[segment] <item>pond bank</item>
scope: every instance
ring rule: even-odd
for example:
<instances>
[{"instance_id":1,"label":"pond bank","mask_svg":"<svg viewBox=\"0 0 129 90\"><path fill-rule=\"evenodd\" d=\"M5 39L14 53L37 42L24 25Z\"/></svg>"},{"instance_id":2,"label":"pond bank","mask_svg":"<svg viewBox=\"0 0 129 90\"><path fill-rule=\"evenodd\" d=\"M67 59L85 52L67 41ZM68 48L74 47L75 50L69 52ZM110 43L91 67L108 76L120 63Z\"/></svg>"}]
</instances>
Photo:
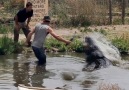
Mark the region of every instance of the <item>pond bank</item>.
<instances>
[{"instance_id":1,"label":"pond bank","mask_svg":"<svg viewBox=\"0 0 129 90\"><path fill-rule=\"evenodd\" d=\"M106 36L109 40L110 38L113 43L113 45L114 45L119 49L122 54L128 54L129 46L129 29L128 31L129 25L112 25L108 26L93 26L82 28L57 28L56 26L55 32L61 36L68 39L72 38L76 31L76 35L75 35L77 40L80 40L76 42L78 43L75 43L74 46L75 47L74 49L73 47L71 48L75 50L71 50L73 51L77 51L82 52L82 44L84 43L84 39L88 32L95 31L105 34L106 34ZM52 50L56 51L67 51L66 49L68 48L62 43L61 43L54 40L56 42L52 42L53 40L51 35L48 35L47 39L50 43L51 41L51 45L47 44L47 48L50 49L50 47L52 47L51 50L47 50L50 51ZM20 43L21 41L23 45L26 39L24 35L25 34L20 34L19 39ZM8 37L13 39L13 35L12 33L8 33L8 35L7 33ZM4 35L6 34L4 34L0 34L0 38L1 37ZM78 46L80 46L79 49L78 51ZM60 45L60 47L57 46ZM118 37L123 37L121 38ZM33 37L32 38L33 40Z\"/></svg>"}]
</instances>

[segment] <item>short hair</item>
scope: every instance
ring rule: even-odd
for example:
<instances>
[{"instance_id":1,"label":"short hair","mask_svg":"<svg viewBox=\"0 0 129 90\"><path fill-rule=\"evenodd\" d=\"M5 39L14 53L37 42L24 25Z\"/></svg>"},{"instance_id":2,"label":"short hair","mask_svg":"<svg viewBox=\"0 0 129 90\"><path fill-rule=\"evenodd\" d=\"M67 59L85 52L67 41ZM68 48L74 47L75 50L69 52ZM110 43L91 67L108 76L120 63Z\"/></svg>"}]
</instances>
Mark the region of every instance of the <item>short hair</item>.
<instances>
[{"instance_id":1,"label":"short hair","mask_svg":"<svg viewBox=\"0 0 129 90\"><path fill-rule=\"evenodd\" d=\"M32 3L31 2L27 2L26 5L26 7L32 6Z\"/></svg>"}]
</instances>

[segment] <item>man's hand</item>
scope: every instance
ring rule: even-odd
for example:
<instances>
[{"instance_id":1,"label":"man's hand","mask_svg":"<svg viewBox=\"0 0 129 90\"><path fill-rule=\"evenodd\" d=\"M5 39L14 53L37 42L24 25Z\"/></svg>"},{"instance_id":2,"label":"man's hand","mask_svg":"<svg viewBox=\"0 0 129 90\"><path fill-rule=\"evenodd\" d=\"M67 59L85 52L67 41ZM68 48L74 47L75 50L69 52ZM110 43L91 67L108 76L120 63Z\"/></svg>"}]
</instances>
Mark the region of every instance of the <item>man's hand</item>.
<instances>
[{"instance_id":1,"label":"man's hand","mask_svg":"<svg viewBox=\"0 0 129 90\"><path fill-rule=\"evenodd\" d=\"M67 41L66 44L66 46L70 44L71 42L72 41Z\"/></svg>"},{"instance_id":2,"label":"man's hand","mask_svg":"<svg viewBox=\"0 0 129 90\"><path fill-rule=\"evenodd\" d=\"M58 40L63 42L67 44L65 45L69 45L71 42L72 41L66 40L54 32L54 30L50 27L49 27L48 31L52 36Z\"/></svg>"},{"instance_id":3,"label":"man's hand","mask_svg":"<svg viewBox=\"0 0 129 90\"><path fill-rule=\"evenodd\" d=\"M30 16L27 20L26 28L29 29L30 29L29 24L29 23L31 19L31 18Z\"/></svg>"},{"instance_id":4,"label":"man's hand","mask_svg":"<svg viewBox=\"0 0 129 90\"><path fill-rule=\"evenodd\" d=\"M35 29L32 29L34 30L30 30L32 31L28 34L27 39L25 43L29 48L31 45L31 37L35 31Z\"/></svg>"},{"instance_id":5,"label":"man's hand","mask_svg":"<svg viewBox=\"0 0 129 90\"><path fill-rule=\"evenodd\" d=\"M31 41L28 42L26 39L25 46L30 47L31 47Z\"/></svg>"},{"instance_id":6,"label":"man's hand","mask_svg":"<svg viewBox=\"0 0 129 90\"><path fill-rule=\"evenodd\" d=\"M28 46L28 41L26 39L25 46Z\"/></svg>"}]
</instances>

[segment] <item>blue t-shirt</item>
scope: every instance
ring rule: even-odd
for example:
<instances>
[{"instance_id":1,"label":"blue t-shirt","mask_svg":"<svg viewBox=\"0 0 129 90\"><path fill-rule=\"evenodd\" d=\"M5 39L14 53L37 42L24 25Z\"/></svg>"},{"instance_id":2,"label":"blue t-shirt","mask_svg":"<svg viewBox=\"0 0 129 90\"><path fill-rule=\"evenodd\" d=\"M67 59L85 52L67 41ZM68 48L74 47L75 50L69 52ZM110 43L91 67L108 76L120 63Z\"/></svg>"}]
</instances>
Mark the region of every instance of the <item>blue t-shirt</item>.
<instances>
[{"instance_id":1,"label":"blue t-shirt","mask_svg":"<svg viewBox=\"0 0 129 90\"><path fill-rule=\"evenodd\" d=\"M33 15L33 10L32 10L28 12L26 12L26 8L23 9L18 11L20 12L17 13L18 21L19 22L25 22L27 18L34 16Z\"/></svg>"}]
</instances>

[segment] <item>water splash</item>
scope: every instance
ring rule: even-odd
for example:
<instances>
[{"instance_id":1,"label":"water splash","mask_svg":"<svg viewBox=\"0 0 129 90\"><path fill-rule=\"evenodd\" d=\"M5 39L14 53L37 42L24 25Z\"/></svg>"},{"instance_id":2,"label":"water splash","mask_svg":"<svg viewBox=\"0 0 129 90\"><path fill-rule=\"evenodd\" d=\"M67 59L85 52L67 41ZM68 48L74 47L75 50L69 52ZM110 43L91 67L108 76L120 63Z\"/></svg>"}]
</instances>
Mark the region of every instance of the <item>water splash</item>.
<instances>
[{"instance_id":1,"label":"water splash","mask_svg":"<svg viewBox=\"0 0 129 90\"><path fill-rule=\"evenodd\" d=\"M111 42L106 39L104 35L103 35L99 33L95 32L93 33L89 33L88 36L89 37L93 40L95 45L101 50L106 58L112 61L120 61L121 59L120 53L118 49L114 46L113 46Z\"/></svg>"}]
</instances>

